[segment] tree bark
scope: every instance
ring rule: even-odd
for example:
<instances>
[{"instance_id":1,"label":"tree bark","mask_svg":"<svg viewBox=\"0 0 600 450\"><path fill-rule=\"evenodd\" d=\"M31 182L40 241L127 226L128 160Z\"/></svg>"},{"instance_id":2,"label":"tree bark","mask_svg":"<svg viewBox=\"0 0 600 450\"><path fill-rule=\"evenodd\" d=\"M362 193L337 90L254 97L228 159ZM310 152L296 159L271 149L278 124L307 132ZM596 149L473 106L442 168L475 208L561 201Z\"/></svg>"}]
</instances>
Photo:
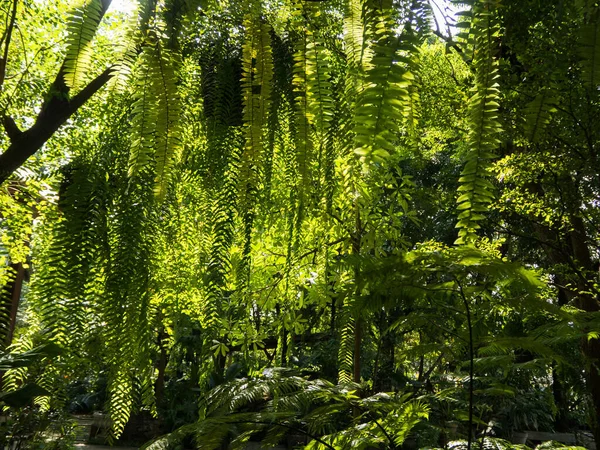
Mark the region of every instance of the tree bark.
<instances>
[{"instance_id":1,"label":"tree bark","mask_svg":"<svg viewBox=\"0 0 600 450\"><path fill-rule=\"evenodd\" d=\"M58 129L101 88L108 82L111 77L112 68L108 68L86 85L81 91L71 98L69 96L69 89L64 80L65 70L64 62L46 95L40 111L33 126L25 131L21 131L14 125L14 121L9 117L2 118L5 125L5 129L10 140L9 146L0 156L0 185L39 150ZM8 46L10 42L10 35L8 35L5 50L6 55L1 59L0 72L3 81L4 74L8 57ZM101 0L102 6L99 18L100 22L113 0ZM14 4L13 15L16 15L17 0ZM15 24L13 19L9 28L10 32Z\"/></svg>"},{"instance_id":2,"label":"tree bark","mask_svg":"<svg viewBox=\"0 0 600 450\"><path fill-rule=\"evenodd\" d=\"M588 275L596 272L587 243L587 235L584 224L577 212L572 212L570 219L572 229L568 234L567 239L559 239L563 244L563 251L559 251L555 248L545 246L546 253L553 264L569 266L577 268L578 272L573 275L578 278L574 283L577 289L559 287L563 294L568 300L573 301L576 307L586 312L595 312L600 311L600 302L593 290L593 280L588 279ZM583 338L581 342L581 349L584 356L589 361L589 366L586 371L587 379L587 386L592 399L593 410L591 416L595 421L591 425L596 443L600 443L600 340ZM538 224L535 229L543 242L553 242L552 232L545 227Z\"/></svg>"},{"instance_id":3,"label":"tree bark","mask_svg":"<svg viewBox=\"0 0 600 450\"><path fill-rule=\"evenodd\" d=\"M4 290L5 292L2 308L4 311L3 315L7 319L6 323L7 327L4 339L4 347L8 347L12 342L13 337L16 324L16 320L22 288L22 286L25 276L25 269L22 263L15 264L10 264L15 273L15 278L5 286Z\"/></svg>"},{"instance_id":4,"label":"tree bark","mask_svg":"<svg viewBox=\"0 0 600 450\"><path fill-rule=\"evenodd\" d=\"M112 68L108 68L95 78L76 95L72 98L68 99L68 89L64 82L64 69L60 70L50 90L53 94L44 103L34 125L25 131L21 131L16 128L7 127L6 123L15 123L9 118L5 118L5 127L10 138L10 145L0 156L0 185L43 146L52 135L82 106L109 81L112 75Z\"/></svg>"}]
</instances>

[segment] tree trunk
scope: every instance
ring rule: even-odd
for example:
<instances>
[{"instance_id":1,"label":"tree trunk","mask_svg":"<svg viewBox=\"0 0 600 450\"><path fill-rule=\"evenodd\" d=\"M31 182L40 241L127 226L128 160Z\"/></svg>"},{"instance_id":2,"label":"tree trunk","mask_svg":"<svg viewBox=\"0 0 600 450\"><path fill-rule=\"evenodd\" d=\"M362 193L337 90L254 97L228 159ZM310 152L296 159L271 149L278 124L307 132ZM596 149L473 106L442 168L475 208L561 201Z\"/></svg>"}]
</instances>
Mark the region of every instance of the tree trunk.
<instances>
[{"instance_id":1,"label":"tree trunk","mask_svg":"<svg viewBox=\"0 0 600 450\"><path fill-rule=\"evenodd\" d=\"M577 213L572 213L571 218L572 229L569 233L566 240L560 239L564 243L563 251L559 251L555 248L545 246L546 253L553 264L574 267L576 281L570 281L576 285L575 290L564 287L559 287L562 296L573 302L580 309L586 312L600 312L600 303L597 297L593 293L593 280L589 279L589 275L597 273L593 263L587 243L587 235L583 222ZM594 421L590 424L596 443L600 443L600 340L584 337L581 342L581 350L589 365L586 369L587 387L592 399L593 410L590 415ZM539 225L535 228L542 241L547 242L559 241L552 238L552 232L545 227ZM567 283L561 283L563 286Z\"/></svg>"},{"instance_id":2,"label":"tree trunk","mask_svg":"<svg viewBox=\"0 0 600 450\"><path fill-rule=\"evenodd\" d=\"M25 278L25 270L22 263L17 263L10 266L15 274L14 279L5 286L2 298L4 299L2 308L3 310L2 316L6 319L6 331L4 334L4 347L8 347L12 342L13 337L16 325L16 319L19 305L23 282Z\"/></svg>"},{"instance_id":3,"label":"tree trunk","mask_svg":"<svg viewBox=\"0 0 600 450\"><path fill-rule=\"evenodd\" d=\"M355 321L354 347L353 362L353 381L356 383L360 383L361 379L361 352L362 338L363 320L359 315Z\"/></svg>"}]
</instances>

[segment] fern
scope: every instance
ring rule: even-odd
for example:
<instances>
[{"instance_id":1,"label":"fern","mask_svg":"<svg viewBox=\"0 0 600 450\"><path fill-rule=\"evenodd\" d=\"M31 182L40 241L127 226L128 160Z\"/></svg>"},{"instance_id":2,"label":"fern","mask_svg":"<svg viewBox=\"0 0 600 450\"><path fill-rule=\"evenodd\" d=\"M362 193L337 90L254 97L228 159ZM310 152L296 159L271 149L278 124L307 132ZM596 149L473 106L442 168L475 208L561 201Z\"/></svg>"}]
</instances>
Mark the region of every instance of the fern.
<instances>
[{"instance_id":1,"label":"fern","mask_svg":"<svg viewBox=\"0 0 600 450\"><path fill-rule=\"evenodd\" d=\"M242 262L245 282L249 281L251 241L252 230L256 208L255 204L258 199L260 162L263 158L263 130L270 107L271 93L271 83L273 75L273 67L270 40L270 27L257 16L250 15L244 20L247 37L243 47L242 64L242 82L244 109L244 118L246 133L246 140L240 163L240 207L243 217L245 232L245 239Z\"/></svg>"},{"instance_id":2,"label":"fern","mask_svg":"<svg viewBox=\"0 0 600 450\"><path fill-rule=\"evenodd\" d=\"M155 193L159 199L164 199L169 181L174 160L180 150L181 139L179 118L180 112L180 101L176 86L175 57L169 51L158 46L157 51L156 72L158 100L157 107L159 112L156 127L156 158Z\"/></svg>"},{"instance_id":3,"label":"fern","mask_svg":"<svg viewBox=\"0 0 600 450\"><path fill-rule=\"evenodd\" d=\"M127 22L123 35L119 38L117 46L117 61L114 68L111 81L117 93L125 93L133 76L134 67L138 58L138 53L140 45L140 34L137 30L144 21L144 17L139 17L139 4L136 4L136 9ZM133 92L137 93L137 89Z\"/></svg>"},{"instance_id":4,"label":"fern","mask_svg":"<svg viewBox=\"0 0 600 450\"><path fill-rule=\"evenodd\" d=\"M155 133L156 135L157 109L155 103L153 72L152 67L153 61L152 48L145 47L141 59L142 62L138 70L136 83L135 98L132 109L132 142L130 150L129 167L129 176L132 177L138 175L141 169L149 163L154 147Z\"/></svg>"},{"instance_id":5,"label":"fern","mask_svg":"<svg viewBox=\"0 0 600 450\"><path fill-rule=\"evenodd\" d=\"M325 166L325 161L333 150L332 146L333 142L328 133L334 112L334 106L332 94L331 76L329 67L330 63L323 37L315 24L307 27L306 33L307 41L305 58L306 62L306 76L308 103L307 115L312 127L313 141L316 147L315 159L317 172L314 177L315 182L313 198L320 199L322 194L322 185L328 181L323 178L322 170ZM318 19L318 11L313 7L307 7L307 13L312 20Z\"/></svg>"},{"instance_id":6,"label":"fern","mask_svg":"<svg viewBox=\"0 0 600 450\"><path fill-rule=\"evenodd\" d=\"M102 241L97 239L97 233L102 225L103 210L102 183L96 175L90 172L88 164L80 160L67 167L59 204L63 213L53 225L52 240L44 250L44 258L50 263L41 268L32 286L34 304L38 307L42 320L52 331L52 340L66 347L75 342L75 338L84 334L87 313L84 302L94 285L97 272L94 268L100 245Z\"/></svg>"},{"instance_id":7,"label":"fern","mask_svg":"<svg viewBox=\"0 0 600 450\"><path fill-rule=\"evenodd\" d=\"M360 94L365 87L365 70L370 67L370 62L373 56L372 45L372 41L377 41L373 33L373 24L375 21L373 18L373 4L364 0L348 0L345 2L344 17L344 42L346 50L346 59L345 64L347 65L346 90L347 99L353 103L356 101L356 96Z\"/></svg>"},{"instance_id":8,"label":"fern","mask_svg":"<svg viewBox=\"0 0 600 450\"><path fill-rule=\"evenodd\" d=\"M554 98L550 89L544 89L526 106L525 113L525 130L527 139L532 143L539 142L544 131L550 121L552 116L557 110L555 105L556 103Z\"/></svg>"},{"instance_id":9,"label":"fern","mask_svg":"<svg viewBox=\"0 0 600 450\"><path fill-rule=\"evenodd\" d=\"M298 44L294 55L293 82L295 117L296 159L300 181L298 187L298 202L297 225L301 224L303 220L304 210L307 205L307 196L312 186L312 174L311 170L314 157L314 147L311 135L310 106L310 101L308 89L308 64L306 58L309 44L307 27L305 21L305 7L304 2L298 2L293 13L299 30Z\"/></svg>"},{"instance_id":10,"label":"fern","mask_svg":"<svg viewBox=\"0 0 600 450\"><path fill-rule=\"evenodd\" d=\"M114 372L110 374L110 381L108 387L109 399L108 408L110 413L111 423L111 429L109 437L109 443L113 443L122 432L129 419L132 410L133 398L132 394L133 388L133 382L131 373L127 364L123 361L123 366L113 368Z\"/></svg>"},{"instance_id":11,"label":"fern","mask_svg":"<svg viewBox=\"0 0 600 450\"><path fill-rule=\"evenodd\" d=\"M356 395L358 384L334 385L324 380L307 380L288 370L270 369L257 378L244 378L230 382L209 392L205 406L207 414L196 426L197 441L200 448L212 449L219 448L225 439L230 437L235 448L241 447L253 434L261 433L262 445L275 445L290 431L303 434L310 442L306 448L320 449L345 448L365 448L384 443L391 449L400 444L415 425L427 416L427 406L419 402L408 401L406 395L394 393L381 393L362 399ZM355 414L353 419L348 421L350 414ZM249 409L256 412L240 412Z\"/></svg>"},{"instance_id":12,"label":"fern","mask_svg":"<svg viewBox=\"0 0 600 450\"><path fill-rule=\"evenodd\" d=\"M307 112L310 122L314 124L315 130L315 140L318 142L323 142L333 115L333 103L329 70L329 63L326 57L326 51L321 37L315 34L318 31L309 29L306 31L307 39L306 52L305 56L306 64L306 78L308 102Z\"/></svg>"},{"instance_id":13,"label":"fern","mask_svg":"<svg viewBox=\"0 0 600 450\"><path fill-rule=\"evenodd\" d=\"M67 85L72 88L77 88L81 86L85 80L86 74L91 64L92 54L91 42L95 35L104 12L104 8L102 0L83 0L76 8L68 24L68 30L67 47L64 68L64 78Z\"/></svg>"},{"instance_id":14,"label":"fern","mask_svg":"<svg viewBox=\"0 0 600 450\"><path fill-rule=\"evenodd\" d=\"M415 78L408 69L410 62L410 56L415 50L407 34L395 36L393 30L394 25L390 10L381 10L376 26L376 36L377 42L373 49L373 58L365 80L365 88L360 95L355 110L355 153L360 156L362 162L366 164L370 162L381 162L391 154L395 152L397 136L406 106L412 99L408 88Z\"/></svg>"},{"instance_id":15,"label":"fern","mask_svg":"<svg viewBox=\"0 0 600 450\"><path fill-rule=\"evenodd\" d=\"M235 209L237 204L238 192L236 183L239 161L240 135L233 129L228 139L228 144L233 148L233 154L229 162L229 167L225 175L223 185L217 193L219 199L214 205L212 212L212 234L211 251L205 280L206 290L206 301L203 313L203 323L206 330L205 344L206 348L212 348L217 344L217 350L213 356L217 370L223 370L216 362L224 354L219 357L222 331L221 321L226 319L226 282L231 269L230 250L234 240Z\"/></svg>"},{"instance_id":16,"label":"fern","mask_svg":"<svg viewBox=\"0 0 600 450\"><path fill-rule=\"evenodd\" d=\"M138 88L135 102L133 108L133 125L134 137L130 155L129 172L130 176L136 176L144 166L150 162L150 154L153 153L155 164L155 194L159 200L164 200L174 161L181 148L180 101L176 83L175 57L164 46L159 39L152 44L144 48L136 82Z\"/></svg>"},{"instance_id":17,"label":"fern","mask_svg":"<svg viewBox=\"0 0 600 450\"><path fill-rule=\"evenodd\" d=\"M483 0L474 5L474 19L471 31L475 37L476 49L474 64L476 80L472 96L469 100L469 124L468 144L469 150L459 181L460 185L458 189L460 195L457 200L459 213L457 226L459 233L455 244L465 244L474 240L479 223L493 198L493 186L489 180L490 160L494 157L493 152L499 143L498 135L501 130L497 112L499 104L498 73L498 64L495 55L495 40L499 33L499 27L495 18L497 4L496 0Z\"/></svg>"},{"instance_id":18,"label":"fern","mask_svg":"<svg viewBox=\"0 0 600 450\"><path fill-rule=\"evenodd\" d=\"M353 314L354 304L351 297L346 297L342 303L341 316L341 323L343 324L340 339L340 345L338 359L339 363L338 378L338 382L341 384L346 384L353 381L353 369L354 345L355 319Z\"/></svg>"},{"instance_id":19,"label":"fern","mask_svg":"<svg viewBox=\"0 0 600 450\"><path fill-rule=\"evenodd\" d=\"M592 91L596 91L600 81L600 14L596 8L593 8L590 13L590 20L580 28L580 38L578 51L582 60L581 64L583 75L583 80L586 87Z\"/></svg>"},{"instance_id":20,"label":"fern","mask_svg":"<svg viewBox=\"0 0 600 450\"><path fill-rule=\"evenodd\" d=\"M122 431L132 410L137 379L144 385L148 383L150 374L146 368L150 361L150 344L153 340L151 332L152 317L154 313L149 304L149 276L153 229L152 214L147 208L152 204L150 194L147 189L151 184L150 177L146 173L144 185L130 185L127 194L118 195L115 200L114 222L109 230L108 240L110 247L107 257L105 297L100 305L103 320L108 326L105 336L109 366L109 411L112 421L111 436L116 439ZM146 199L139 203L140 196ZM146 396L145 403L149 403Z\"/></svg>"}]
</instances>

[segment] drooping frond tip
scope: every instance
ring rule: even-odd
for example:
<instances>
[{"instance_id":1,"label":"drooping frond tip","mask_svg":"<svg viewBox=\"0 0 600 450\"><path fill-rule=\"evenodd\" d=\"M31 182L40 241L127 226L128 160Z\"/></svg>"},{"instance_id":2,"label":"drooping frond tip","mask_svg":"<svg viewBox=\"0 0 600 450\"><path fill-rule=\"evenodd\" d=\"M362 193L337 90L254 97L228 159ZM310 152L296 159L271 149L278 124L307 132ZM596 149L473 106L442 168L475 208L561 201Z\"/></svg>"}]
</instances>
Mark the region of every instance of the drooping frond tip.
<instances>
[{"instance_id":1,"label":"drooping frond tip","mask_svg":"<svg viewBox=\"0 0 600 450\"><path fill-rule=\"evenodd\" d=\"M498 62L496 56L495 43L499 33L499 26L495 17L498 0L484 0L473 5L473 20L470 34L474 36L475 46L475 58L473 63L476 77L476 82L468 105L469 113L468 121L469 131L467 140L468 148L465 165L459 179L458 220L456 227L460 230L455 244L468 244L476 238L476 232L480 227L479 223L483 218L493 198L493 186L489 179L489 166L499 142L498 136L501 129L498 117L499 98L498 71Z\"/></svg>"}]
</instances>

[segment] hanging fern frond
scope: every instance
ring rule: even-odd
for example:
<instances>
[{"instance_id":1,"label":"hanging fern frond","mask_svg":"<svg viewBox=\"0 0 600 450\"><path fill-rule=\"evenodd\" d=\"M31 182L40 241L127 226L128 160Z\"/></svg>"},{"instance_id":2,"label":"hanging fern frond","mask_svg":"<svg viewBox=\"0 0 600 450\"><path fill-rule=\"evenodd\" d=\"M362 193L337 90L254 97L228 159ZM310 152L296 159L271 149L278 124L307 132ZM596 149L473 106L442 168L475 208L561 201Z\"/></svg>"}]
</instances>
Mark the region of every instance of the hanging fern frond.
<instances>
[{"instance_id":1,"label":"hanging fern frond","mask_svg":"<svg viewBox=\"0 0 600 450\"><path fill-rule=\"evenodd\" d=\"M363 11L363 2L360 0L349 0L345 3L344 20L344 41L346 45L346 55L349 66L355 70L361 67L362 63L362 56L364 49L364 34Z\"/></svg>"},{"instance_id":2,"label":"hanging fern frond","mask_svg":"<svg viewBox=\"0 0 600 450\"><path fill-rule=\"evenodd\" d=\"M225 173L223 183L216 195L218 199L213 206L212 215L212 241L210 246L211 250L205 279L206 295L202 320L206 333L204 340L204 348L216 350L211 355L217 370L223 369L215 364L223 355L226 345L221 339L223 332L221 325L226 316L227 288L227 280L231 270L231 250L235 237L235 215L238 199L238 187L236 182L239 170L240 151L243 146L242 140L243 136L237 129L232 128L226 138L225 145L231 147L229 151L230 156L228 168Z\"/></svg>"},{"instance_id":3,"label":"hanging fern frond","mask_svg":"<svg viewBox=\"0 0 600 450\"><path fill-rule=\"evenodd\" d=\"M462 50L461 55L464 60L468 62L472 60L476 44L473 32L474 9L476 4L479 0L452 0L452 2L458 10L455 14L456 18L455 28L459 31L456 34L456 45Z\"/></svg>"},{"instance_id":4,"label":"hanging fern frond","mask_svg":"<svg viewBox=\"0 0 600 450\"><path fill-rule=\"evenodd\" d=\"M286 132L292 119L292 112L290 106L292 102L291 87L293 60L292 52L288 42L284 41L274 33L272 33L272 54L273 64L272 91L268 121L266 125L265 149L263 159L263 197L267 205L271 199L274 164L276 156L276 150L282 138L287 136Z\"/></svg>"},{"instance_id":5,"label":"hanging fern frond","mask_svg":"<svg viewBox=\"0 0 600 450\"><path fill-rule=\"evenodd\" d=\"M373 49L373 58L371 62L371 67L366 76L366 87L359 97L355 112L355 152L364 164L382 161L395 151L397 136L406 106L411 100L408 88L415 78L408 69L411 55L415 50L407 33L397 36L394 32L395 23L390 14L391 10L382 10L379 14L379 18L376 27L377 42Z\"/></svg>"},{"instance_id":6,"label":"hanging fern frond","mask_svg":"<svg viewBox=\"0 0 600 450\"><path fill-rule=\"evenodd\" d=\"M84 305L85 299L90 293L89 289L94 285L97 274L95 268L102 240L97 234L102 225L104 205L102 190L102 182L86 162L77 159L63 170L65 175L60 193L59 207L61 213L53 225L52 239L43 250L48 265L41 267L32 285L32 299L40 313L42 322L51 330L52 340L67 348L70 344L77 346L77 338L85 334L86 312Z\"/></svg>"},{"instance_id":7,"label":"hanging fern frond","mask_svg":"<svg viewBox=\"0 0 600 450\"><path fill-rule=\"evenodd\" d=\"M164 199L170 178L174 160L181 148L180 101L176 83L176 65L175 56L158 40L143 49L141 61L137 77L136 99L132 110L134 138L130 152L129 169L129 176L136 176L142 168L148 164L153 156L155 163L155 194L159 200Z\"/></svg>"},{"instance_id":8,"label":"hanging fern frond","mask_svg":"<svg viewBox=\"0 0 600 450\"><path fill-rule=\"evenodd\" d=\"M109 437L109 443L111 444L119 437L128 421L132 411L133 401L133 384L132 375L125 361L123 366L119 368L115 368L115 372L111 374L108 387L109 399L108 408L111 421L111 429Z\"/></svg>"},{"instance_id":9,"label":"hanging fern frond","mask_svg":"<svg viewBox=\"0 0 600 450\"><path fill-rule=\"evenodd\" d=\"M72 88L77 88L81 86L85 80L88 70L91 65L92 54L91 43L95 35L104 12L104 6L102 0L83 0L76 8L68 24L68 29L67 48L64 66L64 78L67 85Z\"/></svg>"},{"instance_id":10,"label":"hanging fern frond","mask_svg":"<svg viewBox=\"0 0 600 450\"><path fill-rule=\"evenodd\" d=\"M152 68L154 62L153 49L146 47L143 51L141 57L141 63L138 69L134 101L132 109L132 141L130 149L129 166L128 172L130 177L137 176L142 168L143 168L150 162L155 144L156 127L158 111L157 112L156 98L154 94L154 72Z\"/></svg>"},{"instance_id":11,"label":"hanging fern frond","mask_svg":"<svg viewBox=\"0 0 600 450\"><path fill-rule=\"evenodd\" d=\"M595 8L590 12L590 21L582 26L579 35L579 46L578 51L582 60L581 63L584 83L589 90L596 91L600 83L600 11Z\"/></svg>"},{"instance_id":12,"label":"hanging fern frond","mask_svg":"<svg viewBox=\"0 0 600 450\"><path fill-rule=\"evenodd\" d=\"M108 376L109 412L112 421L111 438L117 439L128 420L134 406L135 394L138 381L142 386L148 383L148 366L151 360L151 344L154 340L151 326L154 313L149 304L149 283L153 237L156 233L153 227L152 194L148 189L152 184L150 174L145 172L142 184L130 184L127 193L123 192L114 199L113 223L109 230L105 288L105 298L101 299L100 307L101 317L107 326L104 334L110 371Z\"/></svg>"},{"instance_id":13,"label":"hanging fern frond","mask_svg":"<svg viewBox=\"0 0 600 450\"><path fill-rule=\"evenodd\" d=\"M538 142L551 119L552 115L557 111L556 102L551 89L543 89L532 101L528 103L525 109L525 131L527 139L532 143Z\"/></svg>"},{"instance_id":14,"label":"hanging fern frond","mask_svg":"<svg viewBox=\"0 0 600 450\"><path fill-rule=\"evenodd\" d=\"M117 60L113 72L113 76L110 81L113 85L117 93L125 93L133 76L134 69L139 53L139 41L140 35L139 31L141 20L139 14L139 4L135 4L136 8L127 21L122 37L117 40ZM137 94L137 89L133 91Z\"/></svg>"},{"instance_id":15,"label":"hanging fern frond","mask_svg":"<svg viewBox=\"0 0 600 450\"><path fill-rule=\"evenodd\" d=\"M307 37L307 42L305 58L306 60L306 82L308 101L308 107L307 112L310 122L314 124L315 130L315 141L320 142L324 139L333 115L333 105L332 90L329 71L329 63L326 57L326 52L323 40L315 31L308 29L306 33Z\"/></svg>"},{"instance_id":16,"label":"hanging fern frond","mask_svg":"<svg viewBox=\"0 0 600 450\"><path fill-rule=\"evenodd\" d=\"M241 272L245 272L244 279L248 279L249 271L252 230L259 187L259 178L263 156L263 134L271 99L271 84L273 76L273 67L271 47L270 26L262 21L258 11L253 14L248 15L244 21L246 35L242 53L242 82L244 113L245 143L240 165L240 208L243 217L245 232L245 239Z\"/></svg>"},{"instance_id":17,"label":"hanging fern frond","mask_svg":"<svg viewBox=\"0 0 600 450\"><path fill-rule=\"evenodd\" d=\"M171 174L173 163L181 148L180 101L176 85L175 56L169 51L159 45L157 49L156 81L157 85L157 103L158 115L156 125L156 149L155 194L159 200L164 199Z\"/></svg>"},{"instance_id":18,"label":"hanging fern frond","mask_svg":"<svg viewBox=\"0 0 600 450\"><path fill-rule=\"evenodd\" d=\"M341 310L341 316L340 320L343 325L341 330L340 345L338 356L339 365L338 374L338 383L342 384L346 384L353 381L353 369L354 347L355 321L353 314L353 309L354 303L351 297L346 296L344 299Z\"/></svg>"},{"instance_id":19,"label":"hanging fern frond","mask_svg":"<svg viewBox=\"0 0 600 450\"><path fill-rule=\"evenodd\" d=\"M348 0L345 4L344 17L343 35L346 54L346 59L345 63L347 73L345 89L347 94L346 98L354 104L356 96L363 90L364 74L364 62L370 60L372 55L369 51L368 42L366 38L366 22L363 17L363 11L365 7L363 0Z\"/></svg>"},{"instance_id":20,"label":"hanging fern frond","mask_svg":"<svg viewBox=\"0 0 600 450\"><path fill-rule=\"evenodd\" d=\"M310 5L305 13L309 14L309 23L306 32L307 41L306 52L306 74L308 105L308 118L312 126L313 140L315 147L316 172L314 178L313 198L321 200L322 192L322 186L328 182L324 176L323 171L327 157L333 150L332 141L328 132L334 112L330 68L330 60L321 31L310 20L317 20L320 12Z\"/></svg>"},{"instance_id":21,"label":"hanging fern frond","mask_svg":"<svg viewBox=\"0 0 600 450\"><path fill-rule=\"evenodd\" d=\"M496 19L497 0L482 0L474 6L474 19L471 31L476 39L476 47L474 64L476 79L473 94L469 101L469 126L468 143L469 149L464 167L459 180L460 185L458 189L460 195L457 200L459 213L457 226L459 233L455 244L466 244L474 240L479 226L478 222L484 218L483 213L487 211L493 196L493 186L489 180L489 169L491 160L494 156L494 151L499 145L498 135L501 129L498 117L499 98L498 69L495 47L499 33L499 26Z\"/></svg>"},{"instance_id":22,"label":"hanging fern frond","mask_svg":"<svg viewBox=\"0 0 600 450\"><path fill-rule=\"evenodd\" d=\"M310 108L307 76L308 70L307 54L309 41L305 14L306 14L304 2L298 2L293 13L299 32L298 42L294 55L293 78L292 82L294 94L296 150L296 157L298 172L300 179L298 187L298 198L299 208L297 223L301 223L303 219L303 213L307 202L306 198L312 187L312 174L311 169L314 156L314 148L311 133Z\"/></svg>"}]
</instances>

